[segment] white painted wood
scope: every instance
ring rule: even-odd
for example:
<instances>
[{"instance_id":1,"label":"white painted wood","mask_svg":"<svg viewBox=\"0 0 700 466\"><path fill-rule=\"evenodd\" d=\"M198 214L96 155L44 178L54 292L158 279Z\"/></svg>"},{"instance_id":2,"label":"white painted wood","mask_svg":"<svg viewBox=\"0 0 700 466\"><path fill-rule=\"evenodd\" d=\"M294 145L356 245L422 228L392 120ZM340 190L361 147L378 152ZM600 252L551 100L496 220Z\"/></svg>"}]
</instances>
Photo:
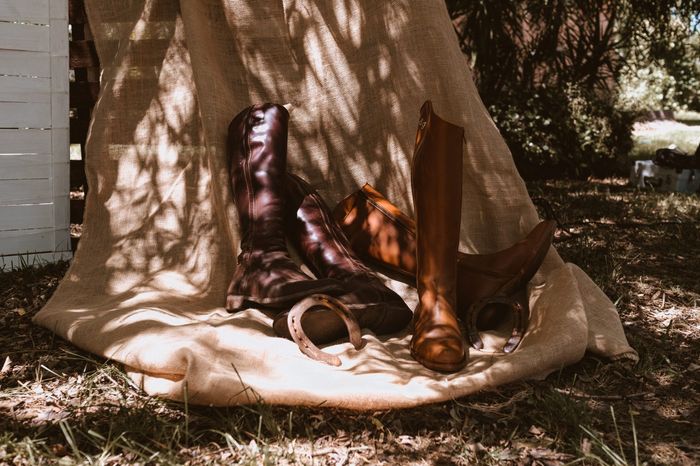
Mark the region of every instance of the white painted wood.
<instances>
[{"instance_id":1,"label":"white painted wood","mask_svg":"<svg viewBox=\"0 0 700 466\"><path fill-rule=\"evenodd\" d=\"M68 4L67 0L0 0L0 267L21 265L28 262L70 258L69 140Z\"/></svg>"},{"instance_id":2,"label":"white painted wood","mask_svg":"<svg viewBox=\"0 0 700 466\"><path fill-rule=\"evenodd\" d=\"M23 102L46 103L50 102L51 98L51 79L47 78L17 77L18 76L0 76L0 101L9 102Z\"/></svg>"},{"instance_id":3,"label":"white painted wood","mask_svg":"<svg viewBox=\"0 0 700 466\"><path fill-rule=\"evenodd\" d=\"M50 52L50 39L49 41L50 31L48 25L42 25L24 24L5 22L0 22L0 48L4 49L46 52Z\"/></svg>"},{"instance_id":4,"label":"white painted wood","mask_svg":"<svg viewBox=\"0 0 700 466\"><path fill-rule=\"evenodd\" d=\"M9 255L21 253L47 252L54 251L53 241L55 229L51 227L52 228L24 230L12 230L0 231L0 255Z\"/></svg>"},{"instance_id":5,"label":"white painted wood","mask_svg":"<svg viewBox=\"0 0 700 466\"><path fill-rule=\"evenodd\" d=\"M52 197L61 196L68 196L70 192L69 187L69 161L61 161L59 162L54 162L52 166Z\"/></svg>"},{"instance_id":6,"label":"white painted wood","mask_svg":"<svg viewBox=\"0 0 700 466\"><path fill-rule=\"evenodd\" d=\"M69 176L70 145L69 140L69 117L68 110L69 106L68 57L69 50L68 41L68 0L51 0L50 39L52 89L51 105L52 125L52 182L54 233L53 243L55 251L71 251L70 231Z\"/></svg>"},{"instance_id":7,"label":"white painted wood","mask_svg":"<svg viewBox=\"0 0 700 466\"><path fill-rule=\"evenodd\" d=\"M53 197L53 216L52 220L55 228L60 229L68 229L70 226L70 199L68 194L64 194Z\"/></svg>"},{"instance_id":8,"label":"white painted wood","mask_svg":"<svg viewBox=\"0 0 700 466\"><path fill-rule=\"evenodd\" d=\"M67 19L69 11L68 8L68 2L63 0L54 1L56 0L52 0L49 2L50 12L50 18L55 19Z\"/></svg>"},{"instance_id":9,"label":"white painted wood","mask_svg":"<svg viewBox=\"0 0 700 466\"><path fill-rule=\"evenodd\" d=\"M51 71L50 56L48 52L30 52L20 51L0 50L0 74L6 75L23 76L50 77Z\"/></svg>"},{"instance_id":10,"label":"white painted wood","mask_svg":"<svg viewBox=\"0 0 700 466\"><path fill-rule=\"evenodd\" d=\"M70 158L69 153L70 148L69 139L69 130L66 126L65 128L56 128L51 130L51 150L53 163L69 163Z\"/></svg>"},{"instance_id":11,"label":"white painted wood","mask_svg":"<svg viewBox=\"0 0 700 466\"><path fill-rule=\"evenodd\" d=\"M13 21L22 21L43 24L48 24L50 15L49 6L49 0L0 0L0 20Z\"/></svg>"},{"instance_id":12,"label":"white painted wood","mask_svg":"<svg viewBox=\"0 0 700 466\"><path fill-rule=\"evenodd\" d=\"M68 56L69 49L68 40L63 40L68 34L68 19L51 18L50 23L50 52L52 56Z\"/></svg>"},{"instance_id":13,"label":"white painted wood","mask_svg":"<svg viewBox=\"0 0 700 466\"><path fill-rule=\"evenodd\" d=\"M35 103L0 102L0 128L49 128L51 125L51 103Z\"/></svg>"},{"instance_id":14,"label":"white painted wood","mask_svg":"<svg viewBox=\"0 0 700 466\"><path fill-rule=\"evenodd\" d=\"M5 206L0 206L0 231L9 230L19 230L43 228L50 228L54 227L54 206L50 203L45 204Z\"/></svg>"},{"instance_id":15,"label":"white painted wood","mask_svg":"<svg viewBox=\"0 0 700 466\"><path fill-rule=\"evenodd\" d=\"M27 130L21 129L0 129L0 156L10 154L51 154L52 135L51 131L34 129Z\"/></svg>"},{"instance_id":16,"label":"white painted wood","mask_svg":"<svg viewBox=\"0 0 700 466\"><path fill-rule=\"evenodd\" d=\"M71 254L68 258L72 257L72 247L71 243L70 230L69 226L63 228L55 229L54 251L65 251Z\"/></svg>"},{"instance_id":17,"label":"white painted wood","mask_svg":"<svg viewBox=\"0 0 700 466\"><path fill-rule=\"evenodd\" d=\"M0 155L0 181L5 180L12 180L46 178L51 176L52 169L51 154L29 154L7 155Z\"/></svg>"},{"instance_id":18,"label":"white painted wood","mask_svg":"<svg viewBox=\"0 0 700 466\"><path fill-rule=\"evenodd\" d=\"M34 180L4 180L0 181L0 205L31 204L38 203L51 202L53 198L52 193L52 179L36 179Z\"/></svg>"},{"instance_id":19,"label":"white painted wood","mask_svg":"<svg viewBox=\"0 0 700 466\"><path fill-rule=\"evenodd\" d=\"M51 56L51 90L55 92L66 92L69 88L69 60L68 56Z\"/></svg>"},{"instance_id":20,"label":"white painted wood","mask_svg":"<svg viewBox=\"0 0 700 466\"><path fill-rule=\"evenodd\" d=\"M52 92L51 97L51 128L69 128L69 96L68 92ZM66 145L65 151L61 152L61 157L65 156L67 160L68 156L68 145Z\"/></svg>"}]
</instances>

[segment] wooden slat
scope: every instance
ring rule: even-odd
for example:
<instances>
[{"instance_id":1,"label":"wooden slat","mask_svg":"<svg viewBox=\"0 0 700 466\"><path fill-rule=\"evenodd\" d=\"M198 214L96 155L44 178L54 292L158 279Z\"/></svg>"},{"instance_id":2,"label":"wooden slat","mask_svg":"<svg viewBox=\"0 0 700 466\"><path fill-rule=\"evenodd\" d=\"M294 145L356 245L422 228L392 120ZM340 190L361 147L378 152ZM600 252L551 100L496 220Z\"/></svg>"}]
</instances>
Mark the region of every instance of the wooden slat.
<instances>
[{"instance_id":1,"label":"wooden slat","mask_svg":"<svg viewBox=\"0 0 700 466\"><path fill-rule=\"evenodd\" d=\"M18 51L2 50L0 53L0 74L7 75L26 76L49 77L50 71L49 52L34 52Z\"/></svg>"},{"instance_id":2,"label":"wooden slat","mask_svg":"<svg viewBox=\"0 0 700 466\"><path fill-rule=\"evenodd\" d=\"M52 221L55 228L70 228L70 203L69 194L67 193L61 196L54 197L53 208L53 214Z\"/></svg>"},{"instance_id":3,"label":"wooden slat","mask_svg":"<svg viewBox=\"0 0 700 466\"><path fill-rule=\"evenodd\" d=\"M52 56L63 56L67 57L69 52L68 45L68 23L67 14L62 18L51 18L50 23L50 43ZM59 1L53 0L52 3L63 3L59 0Z\"/></svg>"},{"instance_id":4,"label":"wooden slat","mask_svg":"<svg viewBox=\"0 0 700 466\"><path fill-rule=\"evenodd\" d=\"M43 24L48 24L50 15L49 8L49 0L0 0L0 20L15 21L22 21Z\"/></svg>"},{"instance_id":5,"label":"wooden slat","mask_svg":"<svg viewBox=\"0 0 700 466\"><path fill-rule=\"evenodd\" d=\"M60 199L65 206L65 219L63 221L67 219L69 213L67 200L63 201L62 198L64 196L68 197L70 192L69 167L69 162L55 162L52 167L52 192L52 200Z\"/></svg>"},{"instance_id":6,"label":"wooden slat","mask_svg":"<svg viewBox=\"0 0 700 466\"><path fill-rule=\"evenodd\" d=\"M5 102L0 102L0 128L49 128L51 125L51 107L50 103L27 103Z\"/></svg>"},{"instance_id":7,"label":"wooden slat","mask_svg":"<svg viewBox=\"0 0 700 466\"><path fill-rule=\"evenodd\" d=\"M50 33L48 26L43 26L27 24L21 24L5 22L0 22L0 44L3 49L27 51L50 52L50 43L49 39Z\"/></svg>"},{"instance_id":8,"label":"wooden slat","mask_svg":"<svg viewBox=\"0 0 700 466\"><path fill-rule=\"evenodd\" d=\"M0 76L0 101L9 102L37 102L50 103L50 92L51 80L48 78L39 78L8 76Z\"/></svg>"},{"instance_id":9,"label":"wooden slat","mask_svg":"<svg viewBox=\"0 0 700 466\"><path fill-rule=\"evenodd\" d=\"M70 257L70 248L68 182L69 168L68 145L69 138L68 119L68 0L0 0L0 254L2 263L21 261L23 253L30 253L29 261L40 259L55 259L56 255Z\"/></svg>"},{"instance_id":10,"label":"wooden slat","mask_svg":"<svg viewBox=\"0 0 700 466\"><path fill-rule=\"evenodd\" d=\"M80 40L74 40L69 43L69 65L71 69L90 67L95 67L99 66L99 61L95 47L94 41Z\"/></svg>"},{"instance_id":11,"label":"wooden slat","mask_svg":"<svg viewBox=\"0 0 700 466\"><path fill-rule=\"evenodd\" d=\"M51 153L51 130L42 130L32 129L28 130L18 129L0 129L0 156L7 154L47 154Z\"/></svg>"},{"instance_id":12,"label":"wooden slat","mask_svg":"<svg viewBox=\"0 0 700 466\"><path fill-rule=\"evenodd\" d=\"M51 175L51 154L22 154L20 155L0 155L0 180L34 179L39 178L49 178Z\"/></svg>"},{"instance_id":13,"label":"wooden slat","mask_svg":"<svg viewBox=\"0 0 700 466\"><path fill-rule=\"evenodd\" d=\"M49 0L50 16L51 19L68 19L68 5L66 0Z\"/></svg>"},{"instance_id":14,"label":"wooden slat","mask_svg":"<svg viewBox=\"0 0 700 466\"><path fill-rule=\"evenodd\" d=\"M98 98L100 88L99 83L79 82L70 82L70 103L71 107L76 107L80 105L85 105L91 108Z\"/></svg>"},{"instance_id":15,"label":"wooden slat","mask_svg":"<svg viewBox=\"0 0 700 466\"><path fill-rule=\"evenodd\" d=\"M69 101L68 90L64 92L51 92L51 128L62 128L69 129ZM66 146L65 155L68 160L68 140L66 140Z\"/></svg>"},{"instance_id":16,"label":"wooden slat","mask_svg":"<svg viewBox=\"0 0 700 466\"><path fill-rule=\"evenodd\" d=\"M52 202L52 187L50 179L38 179L34 180L0 180L0 205L33 204Z\"/></svg>"},{"instance_id":17,"label":"wooden slat","mask_svg":"<svg viewBox=\"0 0 700 466\"><path fill-rule=\"evenodd\" d=\"M67 225L63 228L58 228L55 230L54 243L54 251L71 251L71 244L70 225Z\"/></svg>"},{"instance_id":18,"label":"wooden slat","mask_svg":"<svg viewBox=\"0 0 700 466\"><path fill-rule=\"evenodd\" d=\"M5 231L0 231L0 255L34 252L41 251L39 252L53 251L54 228L46 228L44 229Z\"/></svg>"},{"instance_id":19,"label":"wooden slat","mask_svg":"<svg viewBox=\"0 0 700 466\"><path fill-rule=\"evenodd\" d=\"M44 228L49 228L53 227L54 220L53 213L53 204L29 205L0 206L0 231L9 230L18 230Z\"/></svg>"}]
</instances>

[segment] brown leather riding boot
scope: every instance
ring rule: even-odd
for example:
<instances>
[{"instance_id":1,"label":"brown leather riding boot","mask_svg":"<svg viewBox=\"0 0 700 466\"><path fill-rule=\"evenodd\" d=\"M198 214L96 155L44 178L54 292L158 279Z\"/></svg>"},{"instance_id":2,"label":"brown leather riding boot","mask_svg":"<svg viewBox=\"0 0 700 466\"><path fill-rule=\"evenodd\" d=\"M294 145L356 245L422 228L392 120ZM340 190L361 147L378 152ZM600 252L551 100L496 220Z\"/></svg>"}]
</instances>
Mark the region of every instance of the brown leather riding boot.
<instances>
[{"instance_id":1,"label":"brown leather riding boot","mask_svg":"<svg viewBox=\"0 0 700 466\"><path fill-rule=\"evenodd\" d=\"M412 194L416 217L416 280L419 302L414 314L414 333L410 345L412 356L424 366L437 371L456 372L467 364L468 355L455 312L456 302L457 256L459 241L462 188L462 155L463 129L439 118L433 111L431 102L427 101L422 107L411 169L412 185Z\"/></svg>"},{"instance_id":2,"label":"brown leather riding boot","mask_svg":"<svg viewBox=\"0 0 700 466\"><path fill-rule=\"evenodd\" d=\"M513 333L503 349L508 353L517 347L527 327L528 303L524 292L528 282L539 268L550 246L557 223L549 220L541 222L523 239L508 248L492 254L474 254L458 253L457 264L457 312L468 330L470 342L476 347L480 347L478 332L498 327L504 320L513 319ZM365 261L386 270L398 279L408 283L415 283L416 265L416 253L415 222L370 185L366 183L361 189L351 194L338 204L334 210L334 216L350 241L354 251ZM517 307L522 307L522 316L512 316ZM494 298L501 302L491 303Z\"/></svg>"},{"instance_id":3,"label":"brown leather riding boot","mask_svg":"<svg viewBox=\"0 0 700 466\"><path fill-rule=\"evenodd\" d=\"M235 271L227 292L226 307L229 311L239 310L250 304L266 307L288 308L302 299L314 293L342 293L340 283L332 279L315 280L303 273L288 254L283 231L284 221L288 112L283 106L272 104L263 104L248 107L236 116L229 126L228 139L229 172L233 190L233 197L238 213L241 236L241 251Z\"/></svg>"},{"instance_id":4,"label":"brown leather riding boot","mask_svg":"<svg viewBox=\"0 0 700 466\"><path fill-rule=\"evenodd\" d=\"M316 276L336 279L344 285L345 293L336 296L354 315L360 327L369 329L378 335L395 333L406 327L411 319L412 313L400 296L385 286L381 280L357 258L344 234L335 221L329 208L316 190L299 176L288 174L287 179L286 201L288 206L285 225L285 233L306 263ZM322 310L304 314L298 332L303 332L313 343L320 344L334 341L347 335L346 326L337 314L330 310ZM275 317L273 327L279 336L291 338L291 330L287 325L286 313Z\"/></svg>"}]
</instances>

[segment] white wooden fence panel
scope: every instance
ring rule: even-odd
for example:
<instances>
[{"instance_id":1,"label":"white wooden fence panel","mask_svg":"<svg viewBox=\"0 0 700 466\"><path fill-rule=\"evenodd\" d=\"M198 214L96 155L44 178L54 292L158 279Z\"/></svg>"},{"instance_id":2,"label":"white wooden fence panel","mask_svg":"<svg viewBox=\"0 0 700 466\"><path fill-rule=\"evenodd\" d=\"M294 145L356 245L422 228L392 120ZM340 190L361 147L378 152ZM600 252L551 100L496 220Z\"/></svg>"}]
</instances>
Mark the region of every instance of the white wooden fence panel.
<instances>
[{"instance_id":1,"label":"white wooden fence panel","mask_svg":"<svg viewBox=\"0 0 700 466\"><path fill-rule=\"evenodd\" d=\"M4 180L0 181L0 205L30 204L50 202L53 201L51 179L45 179L11 180Z\"/></svg>"},{"instance_id":2,"label":"white wooden fence panel","mask_svg":"<svg viewBox=\"0 0 700 466\"><path fill-rule=\"evenodd\" d=\"M69 196L69 174L70 168L69 161L64 162L54 162L52 166L52 190L48 192L53 194L52 198L59 196Z\"/></svg>"},{"instance_id":3,"label":"white wooden fence panel","mask_svg":"<svg viewBox=\"0 0 700 466\"><path fill-rule=\"evenodd\" d=\"M31 129L27 130L13 129L0 129L0 155L7 154L52 154L52 131L46 130Z\"/></svg>"},{"instance_id":4,"label":"white wooden fence panel","mask_svg":"<svg viewBox=\"0 0 700 466\"><path fill-rule=\"evenodd\" d=\"M48 102L44 103L28 102L0 102L0 127L5 128L49 128L51 125L51 104Z\"/></svg>"},{"instance_id":5,"label":"white wooden fence panel","mask_svg":"<svg viewBox=\"0 0 700 466\"><path fill-rule=\"evenodd\" d=\"M0 206L0 232L6 230L21 230L43 228L50 228L54 227L53 206L50 202L45 204L4 206Z\"/></svg>"},{"instance_id":6,"label":"white wooden fence panel","mask_svg":"<svg viewBox=\"0 0 700 466\"><path fill-rule=\"evenodd\" d=\"M50 52L50 32L48 26L41 25L0 22L0 49L46 52Z\"/></svg>"},{"instance_id":7,"label":"white wooden fence panel","mask_svg":"<svg viewBox=\"0 0 700 466\"><path fill-rule=\"evenodd\" d=\"M0 76L0 101L9 102L22 102L45 103L50 103L51 99L51 80L48 78L38 78L15 76Z\"/></svg>"},{"instance_id":8,"label":"white wooden fence panel","mask_svg":"<svg viewBox=\"0 0 700 466\"><path fill-rule=\"evenodd\" d=\"M50 54L47 52L30 52L22 51L2 50L0 53L0 74L6 75L21 76L51 77L51 71Z\"/></svg>"},{"instance_id":9,"label":"white wooden fence panel","mask_svg":"<svg viewBox=\"0 0 700 466\"><path fill-rule=\"evenodd\" d=\"M67 0L0 0L0 268L70 257L69 208L69 154L68 43Z\"/></svg>"},{"instance_id":10,"label":"white wooden fence panel","mask_svg":"<svg viewBox=\"0 0 700 466\"><path fill-rule=\"evenodd\" d=\"M42 24L49 24L49 0L0 0L0 20L13 21L21 21Z\"/></svg>"},{"instance_id":11,"label":"white wooden fence panel","mask_svg":"<svg viewBox=\"0 0 700 466\"><path fill-rule=\"evenodd\" d=\"M22 253L33 252L42 252L53 251L54 227L49 228L28 230L12 230L0 231L0 255L7 255L18 254L18 250Z\"/></svg>"},{"instance_id":12,"label":"white wooden fence panel","mask_svg":"<svg viewBox=\"0 0 700 466\"><path fill-rule=\"evenodd\" d=\"M15 180L45 178L49 178L52 173L52 165L51 154L38 154L0 155L0 182L7 180Z\"/></svg>"}]
</instances>

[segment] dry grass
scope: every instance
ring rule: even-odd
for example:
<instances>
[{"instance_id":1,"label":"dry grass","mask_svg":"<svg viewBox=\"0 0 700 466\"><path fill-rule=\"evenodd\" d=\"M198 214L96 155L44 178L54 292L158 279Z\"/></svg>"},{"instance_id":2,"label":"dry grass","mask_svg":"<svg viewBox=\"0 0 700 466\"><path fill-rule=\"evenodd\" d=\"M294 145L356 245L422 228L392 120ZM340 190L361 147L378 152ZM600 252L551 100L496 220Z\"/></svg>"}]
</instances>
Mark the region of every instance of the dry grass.
<instances>
[{"instance_id":1,"label":"dry grass","mask_svg":"<svg viewBox=\"0 0 700 466\"><path fill-rule=\"evenodd\" d=\"M700 307L700 234L700 201L699 197L634 191L619 180L594 180L590 182L551 182L530 186L533 196L548 199L571 234L559 232L557 247L563 256L584 268L617 304L629 339L642 358L637 367L603 361L592 356L541 381L511 385L459 400L410 410L357 413L327 409L287 408L264 405L219 409L188 406L148 397L134 387L119 366L82 352L47 331L31 325L31 318L52 293L66 268L66 263L0 273L0 463L9 464L359 464L642 464L696 464L700 459Z\"/></svg>"}]
</instances>

